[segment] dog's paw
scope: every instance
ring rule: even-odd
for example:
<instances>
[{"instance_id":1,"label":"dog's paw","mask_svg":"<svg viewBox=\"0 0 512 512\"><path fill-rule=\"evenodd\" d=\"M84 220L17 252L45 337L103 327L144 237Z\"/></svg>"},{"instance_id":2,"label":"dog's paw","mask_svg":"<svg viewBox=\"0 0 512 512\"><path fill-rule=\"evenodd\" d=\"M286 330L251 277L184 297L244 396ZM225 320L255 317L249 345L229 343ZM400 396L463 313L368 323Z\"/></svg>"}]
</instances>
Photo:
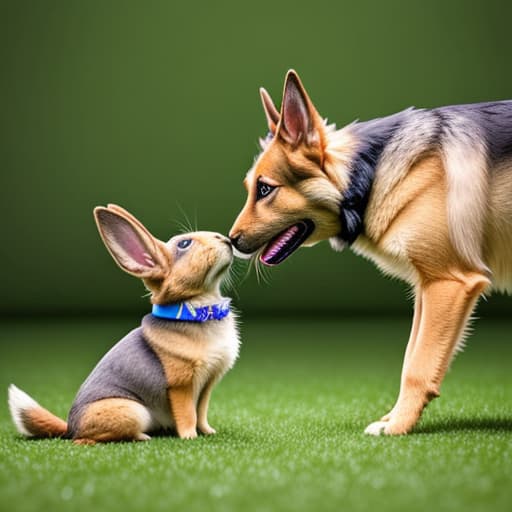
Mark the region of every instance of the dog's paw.
<instances>
[{"instance_id":1,"label":"dog's paw","mask_svg":"<svg viewBox=\"0 0 512 512\"><path fill-rule=\"evenodd\" d=\"M376 436L384 435L393 436L400 435L404 435L411 431L412 426L407 423L399 421L394 421L392 419L387 421L382 421L382 420L371 423L365 430L365 434Z\"/></svg>"},{"instance_id":2,"label":"dog's paw","mask_svg":"<svg viewBox=\"0 0 512 512\"><path fill-rule=\"evenodd\" d=\"M192 429L179 433L179 437L182 439L191 440L189 439L194 439L198 437L197 431L195 429Z\"/></svg>"},{"instance_id":3,"label":"dog's paw","mask_svg":"<svg viewBox=\"0 0 512 512\"><path fill-rule=\"evenodd\" d=\"M144 433L139 433L135 439L137 441L150 441L151 439L152 438L148 435Z\"/></svg>"},{"instance_id":4,"label":"dog's paw","mask_svg":"<svg viewBox=\"0 0 512 512\"><path fill-rule=\"evenodd\" d=\"M199 431L203 434L206 435L212 435L216 434L216 430L213 428L207 423L206 424L198 426Z\"/></svg>"},{"instance_id":5,"label":"dog's paw","mask_svg":"<svg viewBox=\"0 0 512 512\"><path fill-rule=\"evenodd\" d=\"M385 430L386 426L389 423L386 421L376 421L367 426L364 432L365 434L369 435L378 436L384 434L385 434Z\"/></svg>"},{"instance_id":6,"label":"dog's paw","mask_svg":"<svg viewBox=\"0 0 512 512\"><path fill-rule=\"evenodd\" d=\"M395 411L393 407L387 414L386 414L380 418L380 422L388 422L394 414Z\"/></svg>"}]
</instances>

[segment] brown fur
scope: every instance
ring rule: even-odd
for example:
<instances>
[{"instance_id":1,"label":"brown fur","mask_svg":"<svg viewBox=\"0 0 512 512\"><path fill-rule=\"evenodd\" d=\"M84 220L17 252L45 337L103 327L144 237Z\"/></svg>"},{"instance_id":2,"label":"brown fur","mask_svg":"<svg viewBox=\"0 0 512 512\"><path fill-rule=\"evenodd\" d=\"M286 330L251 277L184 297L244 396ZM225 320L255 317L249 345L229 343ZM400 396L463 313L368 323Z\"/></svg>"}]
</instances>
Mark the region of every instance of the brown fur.
<instances>
[{"instance_id":1,"label":"brown fur","mask_svg":"<svg viewBox=\"0 0 512 512\"><path fill-rule=\"evenodd\" d=\"M212 243L212 238L216 238L220 241L224 240L223 235L204 232L194 233L194 248L185 260L181 258L177 259L166 243L156 238L132 215L118 205L109 204L107 208L101 207L95 208L94 213L99 232L107 248L115 261L124 271L142 279L146 287L151 293L150 299L153 304L164 304L188 300L203 294L206 277L218 257L218 247ZM126 226L136 232L139 239L146 248L147 253L154 262L153 266L131 266L127 264L126 257L116 241L108 231L109 221L113 217L119 222L124 222Z\"/></svg>"},{"instance_id":2,"label":"brown fur","mask_svg":"<svg viewBox=\"0 0 512 512\"><path fill-rule=\"evenodd\" d=\"M88 406L81 419L79 430L79 434L74 442L78 444L92 444L100 442L142 440L141 433L145 430L147 426L137 409L140 405L131 400L115 398L111 398L94 402Z\"/></svg>"},{"instance_id":3,"label":"brown fur","mask_svg":"<svg viewBox=\"0 0 512 512\"><path fill-rule=\"evenodd\" d=\"M41 407L33 399L12 384L9 389L9 405L17 430L24 435L38 437L71 436L76 444L94 444L98 442L149 440L148 432L175 427L180 438L191 439L197 436L196 429L205 434L215 433L208 423L207 414L209 399L213 387L232 366L238 354L239 340L233 312L220 319L210 319L203 323L194 321L169 321L148 314L142 321L142 333L135 331L120 343L128 341L127 345L109 352L86 381L77 395L69 416L70 426ZM141 279L151 293L151 303L164 304L186 301L189 309L225 302L220 290L221 282L232 261L233 255L229 240L220 234L211 232L196 232L175 236L165 243L155 238L133 215L116 205L95 208L94 214L101 237L114 260L124 271ZM155 362L148 368L146 363L136 366L138 355L144 361L150 349L142 344L149 344L162 366L165 378L161 376L159 364ZM105 398L90 402L88 392ZM112 383L107 382L112 364L119 367L114 368ZM124 360L122 347L128 347L129 356ZM127 398L118 398L119 389L125 390ZM147 377L147 388L139 382ZM141 372L138 380L132 370ZM133 339L137 340L137 345L130 344Z\"/></svg>"},{"instance_id":4,"label":"brown fur","mask_svg":"<svg viewBox=\"0 0 512 512\"><path fill-rule=\"evenodd\" d=\"M182 332L174 332L171 344L167 332L163 329L152 326L144 326L144 334L162 363L169 385L169 397L177 430L180 437L192 437L190 427L192 421L203 434L211 434L216 432L208 424L207 413L210 396L215 383L219 381L228 368L229 362L218 352L219 348L212 348L208 338L218 336L219 325L211 324L200 329L195 325L183 326Z\"/></svg>"},{"instance_id":5,"label":"brown fur","mask_svg":"<svg viewBox=\"0 0 512 512\"><path fill-rule=\"evenodd\" d=\"M173 238L166 244L153 237L138 220L119 206L109 204L108 208L95 208L95 216L101 236L114 259L122 269L143 279L146 286L151 292L151 303L163 304L179 301L189 300L192 305L219 300L219 275L210 275L217 265L225 260L224 265L217 268L217 273L225 271L229 263L224 252L225 237L214 233L200 232L189 234L185 237L192 237L194 246L184 256L176 257ZM208 424L207 413L209 399L213 386L232 365L236 356L229 344L236 335L233 317L220 322L211 322L204 324L177 325L171 330L162 323L156 326L149 323L143 323L144 336L161 362L168 384L168 395L172 418L179 437L189 439L197 437L196 427L204 434L216 433ZM150 439L144 434L151 426L151 414L141 405L131 400L113 398L98 401L89 405L83 414L75 441L79 444L92 444L96 442ZM111 228L120 222L125 222L124 230L132 231L131 240L140 240L143 244L149 261L148 265L126 253L125 245Z\"/></svg>"},{"instance_id":6,"label":"brown fur","mask_svg":"<svg viewBox=\"0 0 512 512\"><path fill-rule=\"evenodd\" d=\"M180 438L191 439L198 437L196 429L197 423L197 415L194 397L194 387L191 380L188 384L180 386L174 386L169 389L169 398L177 431Z\"/></svg>"},{"instance_id":7,"label":"brown fur","mask_svg":"<svg viewBox=\"0 0 512 512\"><path fill-rule=\"evenodd\" d=\"M36 407L22 411L21 418L26 430L31 433L31 436L36 438L61 437L67 432L67 423L63 420L54 415L42 407Z\"/></svg>"},{"instance_id":8,"label":"brown fur","mask_svg":"<svg viewBox=\"0 0 512 512\"><path fill-rule=\"evenodd\" d=\"M449 364L463 337L465 327L478 298L491 284L478 258L469 258L454 246L449 227L448 189L446 163L442 155L434 150L420 155L394 180L389 180L380 185L378 176L365 214L365 233L359 236L353 245L355 251L375 261L381 269L410 283L415 288L415 313L403 365L400 394L392 411L368 427L367 433L404 434L412 429L426 404L440 393L440 386ZM347 169L356 144L347 129L333 132L325 126L295 73L291 70L287 76L279 120L275 116L270 98L265 96L263 104L274 137L263 145L263 151L246 177L247 201L231 229L230 236L241 243L243 252L261 251L275 235L305 217L315 222L315 230L303 245L310 245L330 237L334 247L340 229L339 206L348 182ZM512 231L495 222L493 230L488 230L487 245L509 246L512 241ZM258 180L267 181L279 189L268 199L256 201L256 184ZM286 132L282 133L287 109L299 114L287 123L295 126L295 139ZM502 273L512 281L512 268L502 268ZM509 205L510 201L498 201L490 207L498 210L501 204ZM387 190L385 196L377 192L383 187ZM503 187L510 192L510 180Z\"/></svg>"}]
</instances>

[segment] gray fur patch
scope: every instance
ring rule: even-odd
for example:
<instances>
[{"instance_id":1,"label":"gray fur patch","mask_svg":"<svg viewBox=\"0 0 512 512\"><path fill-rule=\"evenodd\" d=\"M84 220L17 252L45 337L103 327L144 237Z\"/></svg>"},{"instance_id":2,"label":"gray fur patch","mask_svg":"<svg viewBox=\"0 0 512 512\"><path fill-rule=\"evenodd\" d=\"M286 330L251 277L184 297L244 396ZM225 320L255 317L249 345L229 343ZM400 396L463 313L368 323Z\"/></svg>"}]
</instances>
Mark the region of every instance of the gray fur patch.
<instances>
[{"instance_id":1,"label":"gray fur patch","mask_svg":"<svg viewBox=\"0 0 512 512\"><path fill-rule=\"evenodd\" d=\"M445 120L453 116L463 117L469 120L468 127L474 126L478 126L483 136L488 153L490 163L497 164L507 158L512 156L512 101L502 101L442 107L434 110L437 113Z\"/></svg>"},{"instance_id":2,"label":"gray fur patch","mask_svg":"<svg viewBox=\"0 0 512 512\"><path fill-rule=\"evenodd\" d=\"M77 431L81 416L87 405L98 400L109 398L125 398L133 400L142 404L151 410L162 411L170 416L170 410L167 393L167 382L161 362L143 337L142 326L130 332L111 349L99 362L80 388L71 408L68 418L68 436L72 437Z\"/></svg>"}]
</instances>

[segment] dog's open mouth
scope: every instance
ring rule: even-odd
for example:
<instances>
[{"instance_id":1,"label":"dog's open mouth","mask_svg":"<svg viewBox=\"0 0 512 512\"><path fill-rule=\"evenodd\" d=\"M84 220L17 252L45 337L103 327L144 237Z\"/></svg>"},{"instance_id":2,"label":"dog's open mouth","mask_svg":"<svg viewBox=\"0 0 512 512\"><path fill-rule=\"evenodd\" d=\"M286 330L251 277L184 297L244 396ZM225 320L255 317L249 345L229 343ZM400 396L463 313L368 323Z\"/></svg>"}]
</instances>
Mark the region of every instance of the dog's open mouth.
<instances>
[{"instance_id":1,"label":"dog's open mouth","mask_svg":"<svg viewBox=\"0 0 512 512\"><path fill-rule=\"evenodd\" d=\"M260 261L266 265L271 266L277 265L281 263L293 253L310 235L314 231L315 227L314 223L308 219L304 219L281 232L268 243L260 256Z\"/></svg>"}]
</instances>

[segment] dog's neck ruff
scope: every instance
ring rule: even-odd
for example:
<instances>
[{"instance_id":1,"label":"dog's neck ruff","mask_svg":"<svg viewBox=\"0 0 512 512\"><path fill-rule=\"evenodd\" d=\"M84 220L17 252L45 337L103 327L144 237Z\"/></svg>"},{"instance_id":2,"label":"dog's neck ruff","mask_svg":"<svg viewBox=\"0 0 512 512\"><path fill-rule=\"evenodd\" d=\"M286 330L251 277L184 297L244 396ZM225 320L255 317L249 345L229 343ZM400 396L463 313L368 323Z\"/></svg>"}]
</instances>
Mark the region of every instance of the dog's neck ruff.
<instances>
[{"instance_id":1,"label":"dog's neck ruff","mask_svg":"<svg viewBox=\"0 0 512 512\"><path fill-rule=\"evenodd\" d=\"M350 245L365 231L364 218L368 204L377 166L382 153L400 124L403 113L399 113L388 117L351 125L350 132L358 141L358 147L350 165L350 181L348 187L343 193L343 198L340 205L341 230L337 238L345 245Z\"/></svg>"},{"instance_id":2,"label":"dog's neck ruff","mask_svg":"<svg viewBox=\"0 0 512 512\"><path fill-rule=\"evenodd\" d=\"M161 305L155 304L152 308L152 315L157 318L176 321L203 323L212 320L223 320L230 312L230 305L231 299L225 299L219 303L197 307L192 305L188 302L182 302L171 304Z\"/></svg>"}]
</instances>

